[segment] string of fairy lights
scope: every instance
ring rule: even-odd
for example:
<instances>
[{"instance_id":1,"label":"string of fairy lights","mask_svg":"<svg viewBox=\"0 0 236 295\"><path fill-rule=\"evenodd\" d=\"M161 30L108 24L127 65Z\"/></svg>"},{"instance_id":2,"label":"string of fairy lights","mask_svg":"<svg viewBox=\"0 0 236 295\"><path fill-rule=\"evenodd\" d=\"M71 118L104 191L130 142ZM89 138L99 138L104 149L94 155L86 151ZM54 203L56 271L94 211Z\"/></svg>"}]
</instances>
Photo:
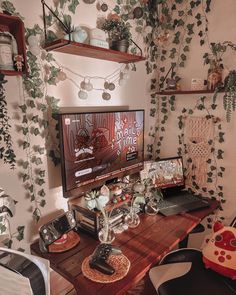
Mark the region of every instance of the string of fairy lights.
<instances>
[{"instance_id":1,"label":"string of fairy lights","mask_svg":"<svg viewBox=\"0 0 236 295\"><path fill-rule=\"evenodd\" d=\"M80 74L65 66L56 61L50 63L51 66L57 65L55 66L61 70L57 74L55 80L58 84L58 82L67 80L71 82L74 86L78 88L78 97L82 100L87 100L89 92L94 91L100 91L103 100L111 100L111 92L115 90L117 86L123 86L129 77L129 72L130 68L128 64L124 65L124 64L121 65L110 74L104 77L98 76L94 76L84 75ZM36 56L40 56L41 50L37 36L30 35L27 41L28 41L29 46L28 48L31 53ZM97 85L97 81L99 81L100 87L94 87ZM50 66L47 70L48 74L50 74ZM76 79L73 78L76 77Z\"/></svg>"}]
</instances>

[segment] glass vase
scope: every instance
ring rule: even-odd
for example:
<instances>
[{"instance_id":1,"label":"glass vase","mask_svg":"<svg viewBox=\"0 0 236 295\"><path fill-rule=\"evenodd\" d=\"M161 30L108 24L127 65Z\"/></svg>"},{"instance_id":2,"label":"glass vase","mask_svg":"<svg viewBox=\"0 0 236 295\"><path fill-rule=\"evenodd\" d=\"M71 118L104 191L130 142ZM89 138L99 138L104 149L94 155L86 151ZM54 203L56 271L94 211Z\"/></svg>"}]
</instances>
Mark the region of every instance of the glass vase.
<instances>
[{"instance_id":1,"label":"glass vase","mask_svg":"<svg viewBox=\"0 0 236 295\"><path fill-rule=\"evenodd\" d=\"M139 225L140 221L140 219L138 215L132 207L130 211L126 216L125 219L125 223L129 226L127 227L133 228L137 227Z\"/></svg>"},{"instance_id":2,"label":"glass vase","mask_svg":"<svg viewBox=\"0 0 236 295\"><path fill-rule=\"evenodd\" d=\"M109 226L105 226L99 231L98 235L99 241L102 243L110 244L114 241L115 237L115 234L113 229Z\"/></svg>"},{"instance_id":3,"label":"glass vase","mask_svg":"<svg viewBox=\"0 0 236 295\"><path fill-rule=\"evenodd\" d=\"M156 215L158 212L158 204L154 198L152 197L147 203L145 207L145 213L149 215Z\"/></svg>"}]
</instances>

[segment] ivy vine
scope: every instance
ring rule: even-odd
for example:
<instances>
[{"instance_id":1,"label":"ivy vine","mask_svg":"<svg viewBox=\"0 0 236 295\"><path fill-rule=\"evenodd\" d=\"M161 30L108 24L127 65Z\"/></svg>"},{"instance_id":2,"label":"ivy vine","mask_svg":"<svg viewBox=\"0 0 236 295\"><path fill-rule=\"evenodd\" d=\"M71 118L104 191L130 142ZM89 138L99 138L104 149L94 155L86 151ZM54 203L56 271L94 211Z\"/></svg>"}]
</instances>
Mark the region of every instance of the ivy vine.
<instances>
[{"instance_id":1,"label":"ivy vine","mask_svg":"<svg viewBox=\"0 0 236 295\"><path fill-rule=\"evenodd\" d=\"M6 97L5 94L5 90L3 86L3 84L7 83L7 80L5 80L5 76L2 74L0 74L0 144L1 142L0 149L0 159L3 159L4 163L9 164L10 168L14 170L16 163L16 156L14 151L13 146L12 138L10 133L11 129L11 126L9 120L10 119L8 114Z\"/></svg>"}]
</instances>

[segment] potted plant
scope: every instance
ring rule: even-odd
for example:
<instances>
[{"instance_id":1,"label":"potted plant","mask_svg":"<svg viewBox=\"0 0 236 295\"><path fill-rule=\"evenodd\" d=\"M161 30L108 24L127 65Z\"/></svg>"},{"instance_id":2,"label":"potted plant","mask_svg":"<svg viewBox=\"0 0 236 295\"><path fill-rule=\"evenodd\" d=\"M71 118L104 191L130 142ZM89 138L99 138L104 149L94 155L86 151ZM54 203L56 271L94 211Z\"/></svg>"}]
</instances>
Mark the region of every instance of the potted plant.
<instances>
[{"instance_id":1,"label":"potted plant","mask_svg":"<svg viewBox=\"0 0 236 295\"><path fill-rule=\"evenodd\" d=\"M131 39L131 35L129 26L123 21L116 19L108 19L110 20L105 20L105 21L102 26L102 30L103 30L108 33L109 38L110 42L110 48L114 50L122 51L123 52L127 52Z\"/></svg>"},{"instance_id":2,"label":"potted plant","mask_svg":"<svg viewBox=\"0 0 236 295\"><path fill-rule=\"evenodd\" d=\"M228 47L236 51L236 44L233 43L229 41L223 41L225 42L211 43L210 42L210 47L211 53L205 53L203 57L204 59L204 64L209 64L210 66L208 73L207 83L209 91L210 90L214 90L218 87L222 87L222 74L224 67L222 58Z\"/></svg>"}]
</instances>

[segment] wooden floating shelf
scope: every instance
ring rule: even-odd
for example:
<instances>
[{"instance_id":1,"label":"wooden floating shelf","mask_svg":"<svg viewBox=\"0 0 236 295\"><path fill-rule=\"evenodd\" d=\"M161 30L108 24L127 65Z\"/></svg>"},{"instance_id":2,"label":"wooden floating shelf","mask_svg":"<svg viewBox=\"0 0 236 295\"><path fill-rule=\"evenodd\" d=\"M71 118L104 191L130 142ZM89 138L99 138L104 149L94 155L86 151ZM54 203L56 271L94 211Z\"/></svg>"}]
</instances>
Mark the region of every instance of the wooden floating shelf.
<instances>
[{"instance_id":1,"label":"wooden floating shelf","mask_svg":"<svg viewBox=\"0 0 236 295\"><path fill-rule=\"evenodd\" d=\"M145 57L131 54L114 50L103 48L82 43L79 43L62 39L60 39L46 44L44 47L45 50L50 51L54 51L69 54L87 57L93 58L110 61L121 63L132 63L141 61L145 60Z\"/></svg>"},{"instance_id":2,"label":"wooden floating shelf","mask_svg":"<svg viewBox=\"0 0 236 295\"><path fill-rule=\"evenodd\" d=\"M213 90L187 90L179 91L181 90L175 91L176 90L171 91L171 90L169 91L164 91L156 92L156 94L161 95L177 95L194 94L208 94L216 92ZM222 90L218 91L221 92L225 92Z\"/></svg>"},{"instance_id":3,"label":"wooden floating shelf","mask_svg":"<svg viewBox=\"0 0 236 295\"><path fill-rule=\"evenodd\" d=\"M0 70L0 73L4 75L11 76L22 76L23 74L23 72L22 71L8 70Z\"/></svg>"},{"instance_id":4,"label":"wooden floating shelf","mask_svg":"<svg viewBox=\"0 0 236 295\"><path fill-rule=\"evenodd\" d=\"M10 15L4 13L0 13L0 31L5 32L10 32L14 37L16 41L17 45L18 54L23 56L24 62L23 72L19 71L11 70L0 70L0 73L11 76L20 76L24 73L28 74L27 73L27 59L26 54L25 35L24 22L18 17Z\"/></svg>"}]
</instances>

